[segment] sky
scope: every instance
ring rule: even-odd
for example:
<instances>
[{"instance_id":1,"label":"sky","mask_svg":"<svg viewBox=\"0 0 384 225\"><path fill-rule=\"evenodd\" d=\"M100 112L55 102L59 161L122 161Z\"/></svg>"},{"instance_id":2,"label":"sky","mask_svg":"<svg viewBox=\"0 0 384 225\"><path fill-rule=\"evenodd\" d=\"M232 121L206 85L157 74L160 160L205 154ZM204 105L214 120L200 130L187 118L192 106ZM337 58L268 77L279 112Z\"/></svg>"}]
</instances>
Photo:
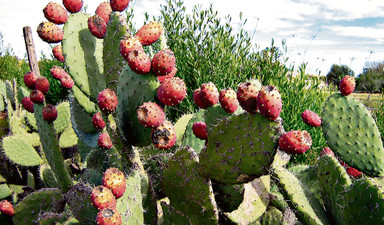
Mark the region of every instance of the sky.
<instances>
[{"instance_id":1,"label":"sky","mask_svg":"<svg viewBox=\"0 0 384 225\"><path fill-rule=\"evenodd\" d=\"M236 2L228 0L185 0L183 4L187 7L187 12L191 12L194 5L200 4L203 9L207 9L213 3L213 9L219 11L219 16L223 18L229 14L232 18L231 24L236 32L240 27L239 12L247 22L244 27L249 33L252 38L252 42L262 49L271 46L272 38L277 47L281 47L281 43L285 41L287 48L286 57L288 57L287 66L299 66L303 63L307 63L306 73L317 75L326 75L333 64L347 65L358 75L363 69L367 62L384 61L384 0L271 0L267 1L253 0L237 0ZM22 29L26 26L32 27L34 41L38 58L43 54L50 55L52 46L40 40L36 32L37 25L45 20L42 10L51 1L62 4L62 0L0 0L0 30L5 45L10 45L18 57L23 58L26 54L25 46ZM151 16L160 16L160 5L165 4L167 0L131 0L130 5L134 11L134 23L138 29L143 24L145 11ZM93 15L96 8L103 0L83 0L86 6L86 12Z\"/></svg>"}]
</instances>

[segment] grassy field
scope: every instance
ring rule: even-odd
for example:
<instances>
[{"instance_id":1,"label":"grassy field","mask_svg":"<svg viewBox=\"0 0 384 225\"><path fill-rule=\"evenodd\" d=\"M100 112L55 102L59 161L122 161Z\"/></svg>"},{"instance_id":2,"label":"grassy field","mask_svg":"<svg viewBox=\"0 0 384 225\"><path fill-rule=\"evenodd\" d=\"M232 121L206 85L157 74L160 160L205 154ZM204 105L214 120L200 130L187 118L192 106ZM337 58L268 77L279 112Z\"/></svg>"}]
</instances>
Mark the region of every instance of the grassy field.
<instances>
[{"instance_id":1,"label":"grassy field","mask_svg":"<svg viewBox=\"0 0 384 225\"><path fill-rule=\"evenodd\" d=\"M383 99L383 98L382 94L378 94L360 93L353 93L350 95L356 99L364 104L368 107L377 109L378 108L379 108L382 103Z\"/></svg>"}]
</instances>

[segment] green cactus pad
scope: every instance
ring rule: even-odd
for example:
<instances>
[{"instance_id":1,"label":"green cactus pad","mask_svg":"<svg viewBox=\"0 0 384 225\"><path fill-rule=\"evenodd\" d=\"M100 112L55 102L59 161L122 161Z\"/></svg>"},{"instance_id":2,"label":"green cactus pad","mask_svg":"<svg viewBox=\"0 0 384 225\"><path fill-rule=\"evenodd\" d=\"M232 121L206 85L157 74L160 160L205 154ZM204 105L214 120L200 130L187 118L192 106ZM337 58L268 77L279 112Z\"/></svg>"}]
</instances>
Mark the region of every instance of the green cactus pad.
<instances>
[{"instance_id":1,"label":"green cactus pad","mask_svg":"<svg viewBox=\"0 0 384 225\"><path fill-rule=\"evenodd\" d=\"M270 199L271 205L272 205L282 211L286 210L289 207L287 202L285 200L283 195L278 191L274 191L270 193Z\"/></svg>"},{"instance_id":2,"label":"green cactus pad","mask_svg":"<svg viewBox=\"0 0 384 225\"><path fill-rule=\"evenodd\" d=\"M218 198L216 198L216 202L219 209L224 212L230 212L236 210L242 202L243 202L245 189L243 184L232 185L220 183L213 180L212 182L212 186L214 191L215 196L221 196Z\"/></svg>"},{"instance_id":3,"label":"green cactus pad","mask_svg":"<svg viewBox=\"0 0 384 225\"><path fill-rule=\"evenodd\" d=\"M42 181L45 187L53 188L57 188L59 187L58 183L54 174L48 165L44 164L40 166L40 178Z\"/></svg>"},{"instance_id":4,"label":"green cactus pad","mask_svg":"<svg viewBox=\"0 0 384 225\"><path fill-rule=\"evenodd\" d=\"M68 204L71 212L72 212L73 216L83 224L96 224L96 216L98 211L93 205L90 196L93 189L87 185L83 183L78 183L72 187L64 194L65 200Z\"/></svg>"},{"instance_id":5,"label":"green cactus pad","mask_svg":"<svg viewBox=\"0 0 384 225\"><path fill-rule=\"evenodd\" d=\"M215 126L223 119L230 117L232 114L227 113L219 104L216 104L204 110L204 120L207 126L208 133L210 133L213 127ZM239 115L245 112L241 107L238 107L237 111L233 114L235 115Z\"/></svg>"},{"instance_id":6,"label":"green cactus pad","mask_svg":"<svg viewBox=\"0 0 384 225\"><path fill-rule=\"evenodd\" d=\"M40 225L52 225L63 224L67 219L67 215L63 214L65 213L58 214L60 213L45 212L38 216L37 223Z\"/></svg>"},{"instance_id":7,"label":"green cactus pad","mask_svg":"<svg viewBox=\"0 0 384 225\"><path fill-rule=\"evenodd\" d=\"M119 103L117 107L117 117L116 119L120 132L128 143L135 146L145 146L151 144L151 129L146 128L141 124L139 122L137 116L137 110L142 103L150 101L153 101L156 94L156 90L159 85L158 79L151 73L143 75L136 74L127 66L121 73L117 89L118 101Z\"/></svg>"},{"instance_id":8,"label":"green cactus pad","mask_svg":"<svg viewBox=\"0 0 384 225\"><path fill-rule=\"evenodd\" d=\"M258 178L251 182L244 184L245 191L244 194L244 201L240 205L238 209L229 213L224 213L229 219L237 224L250 224L255 222L263 215L266 210L269 203L270 180L270 176L263 176Z\"/></svg>"},{"instance_id":9,"label":"green cactus pad","mask_svg":"<svg viewBox=\"0 0 384 225\"><path fill-rule=\"evenodd\" d=\"M40 165L43 161L40 157L39 155L30 143L26 141L21 137L13 136L7 136L9 137L4 137L2 141L2 147L7 158L14 163L23 166L36 166Z\"/></svg>"},{"instance_id":10,"label":"green cactus pad","mask_svg":"<svg viewBox=\"0 0 384 225\"><path fill-rule=\"evenodd\" d=\"M193 133L192 127L195 122L204 122L204 116L205 110L201 109L199 111L194 114L194 116L190 119L188 123L184 134L182 138L181 146L189 146L193 148L199 155L205 144L205 140L202 140L196 137Z\"/></svg>"},{"instance_id":11,"label":"green cactus pad","mask_svg":"<svg viewBox=\"0 0 384 225\"><path fill-rule=\"evenodd\" d=\"M139 171L134 170L128 177L126 183L126 190L123 196L117 199L117 204L116 208L120 213L122 217L123 225L135 225L135 224L139 225L144 224L143 198L142 193L141 176Z\"/></svg>"},{"instance_id":12,"label":"green cactus pad","mask_svg":"<svg viewBox=\"0 0 384 225\"><path fill-rule=\"evenodd\" d=\"M80 13L71 14L63 27L64 37L62 41L63 53L68 70L74 81L76 86L80 88L83 92L93 100L96 100L99 92L105 89L106 85L103 75L103 66L102 55L103 41L94 37L90 32L88 28L88 21L89 15L80 12Z\"/></svg>"},{"instance_id":13,"label":"green cactus pad","mask_svg":"<svg viewBox=\"0 0 384 225\"><path fill-rule=\"evenodd\" d=\"M63 132L68 126L70 124L71 118L70 120L71 115L70 110L70 106L69 102L63 102L56 107L58 114L57 119L53 122L54 124L55 129L58 134Z\"/></svg>"},{"instance_id":14,"label":"green cactus pad","mask_svg":"<svg viewBox=\"0 0 384 225\"><path fill-rule=\"evenodd\" d=\"M24 97L29 97L30 95L30 91L29 91L23 87L18 87L17 94L18 102L22 103L21 102Z\"/></svg>"},{"instance_id":15,"label":"green cactus pad","mask_svg":"<svg viewBox=\"0 0 384 225\"><path fill-rule=\"evenodd\" d=\"M15 102L15 98L14 87L11 81L7 80L5 82L6 94L6 98L8 98L13 105Z\"/></svg>"},{"instance_id":16,"label":"green cactus pad","mask_svg":"<svg viewBox=\"0 0 384 225\"><path fill-rule=\"evenodd\" d=\"M263 215L261 219L261 225L278 225L282 224L283 217L283 213L278 209L274 207L269 207L268 209Z\"/></svg>"},{"instance_id":17,"label":"green cactus pad","mask_svg":"<svg viewBox=\"0 0 384 225\"><path fill-rule=\"evenodd\" d=\"M379 131L373 118L364 105L356 100L352 97L347 97L340 94L334 94L329 97L325 105L322 115L322 126L325 138L330 148L348 164L357 169L370 176L384 176L384 150Z\"/></svg>"},{"instance_id":18,"label":"green cactus pad","mask_svg":"<svg viewBox=\"0 0 384 225\"><path fill-rule=\"evenodd\" d=\"M153 156L147 160L146 161L144 165L145 170L146 170L149 177L150 182L152 186L154 194L158 199L166 197L162 190L161 185L163 182L163 171L169 160L173 154L169 153L167 154L161 154Z\"/></svg>"},{"instance_id":19,"label":"green cactus pad","mask_svg":"<svg viewBox=\"0 0 384 225\"><path fill-rule=\"evenodd\" d=\"M318 173L319 185L321 189L322 198L324 202L326 208L334 218L338 224L344 224L345 221L341 212L341 206L345 205L343 198L341 198L342 193L352 184L352 182L349 176L346 172L343 166L342 167L335 157L325 155L320 158L318 165Z\"/></svg>"},{"instance_id":20,"label":"green cactus pad","mask_svg":"<svg viewBox=\"0 0 384 225\"><path fill-rule=\"evenodd\" d=\"M35 222L40 214L46 212L54 212L61 213L64 209L65 203L63 195L61 190L52 188L46 188L32 193L26 197L15 206L15 213L13 217L13 222L16 224L31 225L35 225Z\"/></svg>"},{"instance_id":21,"label":"green cactus pad","mask_svg":"<svg viewBox=\"0 0 384 225\"><path fill-rule=\"evenodd\" d=\"M282 167L276 167L274 170L274 177L278 182L279 188L287 201L291 208L295 210L296 215L299 219L299 220L305 224L329 224L329 222L325 212L322 206L319 202L307 188L301 184L299 180L291 173L286 169Z\"/></svg>"},{"instance_id":22,"label":"green cactus pad","mask_svg":"<svg viewBox=\"0 0 384 225\"><path fill-rule=\"evenodd\" d=\"M170 225L189 224L194 224L192 219L183 212L171 206L164 202L161 202L161 206L163 211L163 225Z\"/></svg>"},{"instance_id":23,"label":"green cactus pad","mask_svg":"<svg viewBox=\"0 0 384 225\"><path fill-rule=\"evenodd\" d=\"M52 123L49 123L43 119L42 111L44 106L38 104L34 104L35 116L38 128L39 134L41 138L42 148L49 165L54 173L61 188L65 191L71 186L73 185L72 180L64 164L64 161L54 127Z\"/></svg>"},{"instance_id":24,"label":"green cactus pad","mask_svg":"<svg viewBox=\"0 0 384 225\"><path fill-rule=\"evenodd\" d=\"M92 122L92 118L93 114L88 114L85 110L76 99L77 98L72 98L70 99L71 109L71 119L72 123L76 123L76 127L74 124L73 127L76 130L81 130L82 132L89 133L96 133L97 131L95 127L93 126ZM97 112L96 109L95 112Z\"/></svg>"},{"instance_id":25,"label":"green cactus pad","mask_svg":"<svg viewBox=\"0 0 384 225\"><path fill-rule=\"evenodd\" d=\"M101 185L102 185L102 179L103 175L102 173L98 171L93 169L89 169L87 168L82 171L81 175L79 175L77 179L83 181L81 182L85 182L90 185L95 187Z\"/></svg>"},{"instance_id":26,"label":"green cactus pad","mask_svg":"<svg viewBox=\"0 0 384 225\"><path fill-rule=\"evenodd\" d=\"M104 38L103 58L104 66L104 74L108 88L112 89L112 90L116 91L116 88L119 76L122 70L127 64L127 63L118 50L120 44L120 40L124 38L129 32L125 17L121 13L117 12L112 12L110 15L105 37Z\"/></svg>"},{"instance_id":27,"label":"green cactus pad","mask_svg":"<svg viewBox=\"0 0 384 225\"><path fill-rule=\"evenodd\" d=\"M176 144L181 144L182 140L187 128L189 122L194 116L194 114L185 114L178 119L174 125L176 132L176 138L177 136Z\"/></svg>"},{"instance_id":28,"label":"green cactus pad","mask_svg":"<svg viewBox=\"0 0 384 225\"><path fill-rule=\"evenodd\" d=\"M218 224L218 213L210 180L199 175L197 169L198 157L195 151L189 147L184 147L186 148L179 149L169 161L163 172L164 175L163 180L163 191L168 196L171 205L187 217L193 222L192 224Z\"/></svg>"},{"instance_id":29,"label":"green cactus pad","mask_svg":"<svg viewBox=\"0 0 384 225\"><path fill-rule=\"evenodd\" d=\"M290 167L288 170L296 176L300 182L308 188L310 192L312 192L314 196L318 199L321 204L323 204L320 185L319 186L318 172L318 168L317 166L299 165L295 165L297 166Z\"/></svg>"},{"instance_id":30,"label":"green cactus pad","mask_svg":"<svg viewBox=\"0 0 384 225\"><path fill-rule=\"evenodd\" d=\"M25 115L25 121L29 128L34 130L37 131L38 129L36 124L36 120L34 114L35 113L26 112Z\"/></svg>"},{"instance_id":31,"label":"green cactus pad","mask_svg":"<svg viewBox=\"0 0 384 225\"><path fill-rule=\"evenodd\" d=\"M72 147L78 144L78 139L76 134L71 125L71 123L62 133L60 136L59 141L59 146L62 148L67 148Z\"/></svg>"},{"instance_id":32,"label":"green cactus pad","mask_svg":"<svg viewBox=\"0 0 384 225\"><path fill-rule=\"evenodd\" d=\"M281 148L277 148L277 151L274 157L274 158L273 162L271 166L272 168L279 167L283 167L287 165L291 157L291 155L281 150L279 149Z\"/></svg>"},{"instance_id":33,"label":"green cactus pad","mask_svg":"<svg viewBox=\"0 0 384 225\"><path fill-rule=\"evenodd\" d=\"M268 169L272 162L276 152L277 140L282 130L281 119L271 121L262 116L258 113L253 115L246 113L238 115L234 115L226 119L221 120L212 130L208 137L208 143L206 148L204 148L200 155L199 171L201 175L208 177L227 184L245 183L258 177L268 173Z\"/></svg>"},{"instance_id":34,"label":"green cactus pad","mask_svg":"<svg viewBox=\"0 0 384 225\"><path fill-rule=\"evenodd\" d=\"M97 171L102 172L109 168L108 161L108 157L107 153L103 150L99 148L95 148L88 154L84 161L85 166L89 169L93 169Z\"/></svg>"},{"instance_id":35,"label":"green cactus pad","mask_svg":"<svg viewBox=\"0 0 384 225\"><path fill-rule=\"evenodd\" d=\"M12 190L8 187L8 185L4 183L5 184L0 184L0 200L5 198L11 195L12 194Z\"/></svg>"}]
</instances>

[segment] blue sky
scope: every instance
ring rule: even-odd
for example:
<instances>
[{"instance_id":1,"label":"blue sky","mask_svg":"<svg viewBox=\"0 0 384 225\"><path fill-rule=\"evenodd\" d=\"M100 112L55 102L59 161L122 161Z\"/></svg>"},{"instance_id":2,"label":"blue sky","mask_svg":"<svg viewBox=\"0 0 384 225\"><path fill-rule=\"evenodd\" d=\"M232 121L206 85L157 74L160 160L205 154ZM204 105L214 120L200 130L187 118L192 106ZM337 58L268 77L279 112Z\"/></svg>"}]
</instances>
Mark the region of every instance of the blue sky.
<instances>
[{"instance_id":1,"label":"blue sky","mask_svg":"<svg viewBox=\"0 0 384 225\"><path fill-rule=\"evenodd\" d=\"M269 46L273 37L277 46L284 40L288 48L286 55L289 59L287 65L293 65L297 66L304 62L308 63L307 72L313 74L327 74L332 64L344 64L350 66L356 74L360 73L367 61L384 61L384 1L380 0L271 0L267 1L251 0L239 0L235 2L227 0L185 0L184 4L190 12L194 4L201 4L203 8L208 8L210 2L223 18L227 15L232 15L232 24L235 29L239 27L239 13L243 12L243 18L248 20L244 28L251 34L255 32L253 40L261 49ZM61 3L61 0L0 0L0 31L3 35L5 44L10 44L18 57L24 57L26 51L21 29L25 26L31 26L33 31L35 31L39 23L45 20L42 10L50 1ZM159 15L160 4L165 4L166 0L131 0L130 6L135 10L135 22L138 26L142 25L144 11L155 16ZM36 32L33 33L38 56L43 52L50 55L50 46L39 39ZM103 0L84 0L89 14L93 14L97 6Z\"/></svg>"}]
</instances>

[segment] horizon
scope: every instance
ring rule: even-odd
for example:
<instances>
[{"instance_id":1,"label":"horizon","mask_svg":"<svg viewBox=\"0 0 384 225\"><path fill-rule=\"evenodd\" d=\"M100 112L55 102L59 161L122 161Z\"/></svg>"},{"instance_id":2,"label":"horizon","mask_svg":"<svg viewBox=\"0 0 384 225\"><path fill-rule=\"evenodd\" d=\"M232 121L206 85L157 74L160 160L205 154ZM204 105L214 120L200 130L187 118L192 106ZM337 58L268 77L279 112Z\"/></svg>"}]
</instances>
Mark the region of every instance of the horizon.
<instances>
[{"instance_id":1,"label":"horizon","mask_svg":"<svg viewBox=\"0 0 384 225\"><path fill-rule=\"evenodd\" d=\"M335 2L331 0L275 0L258 4L250 0L242 0L233 5L229 0L214 0L208 1L199 0L191 2L183 2L188 13L192 12L193 5L201 5L201 9L207 9L211 3L214 11L218 11L218 16L225 22L225 15L230 15L232 19L231 24L235 32L239 30L241 22L239 18L240 11L242 12L243 20L247 19L247 23L243 27L252 39L253 46L258 45L260 50L270 47L273 38L276 47L282 48L281 43L286 42L287 52L283 55L288 58L287 67L295 66L296 70L303 63L307 63L306 73L313 75L325 75L330 71L332 64L345 65L352 69L356 76L362 72L366 63L384 61L384 2L377 0L342 0ZM41 59L42 53L51 56L51 46L40 39L35 31L39 23L45 20L42 10L50 1L62 4L61 0L45 0L36 2L17 0L12 1L0 0L0 7L4 13L0 16L0 31L3 36L4 46L10 45L15 55L21 59L25 58L26 53L22 30L24 26L31 26L33 33L33 39L35 43L37 58ZM134 22L136 29L143 25L145 11L151 17L160 15L160 4L166 4L166 0L144 0L140 1L134 0L129 3L129 8L134 8ZM102 1L85 0L84 5L88 14L93 15L96 8ZM18 7L18 12L24 14L25 21L12 11ZM256 7L247 7L253 3ZM148 7L149 4L156 7Z\"/></svg>"}]
</instances>

